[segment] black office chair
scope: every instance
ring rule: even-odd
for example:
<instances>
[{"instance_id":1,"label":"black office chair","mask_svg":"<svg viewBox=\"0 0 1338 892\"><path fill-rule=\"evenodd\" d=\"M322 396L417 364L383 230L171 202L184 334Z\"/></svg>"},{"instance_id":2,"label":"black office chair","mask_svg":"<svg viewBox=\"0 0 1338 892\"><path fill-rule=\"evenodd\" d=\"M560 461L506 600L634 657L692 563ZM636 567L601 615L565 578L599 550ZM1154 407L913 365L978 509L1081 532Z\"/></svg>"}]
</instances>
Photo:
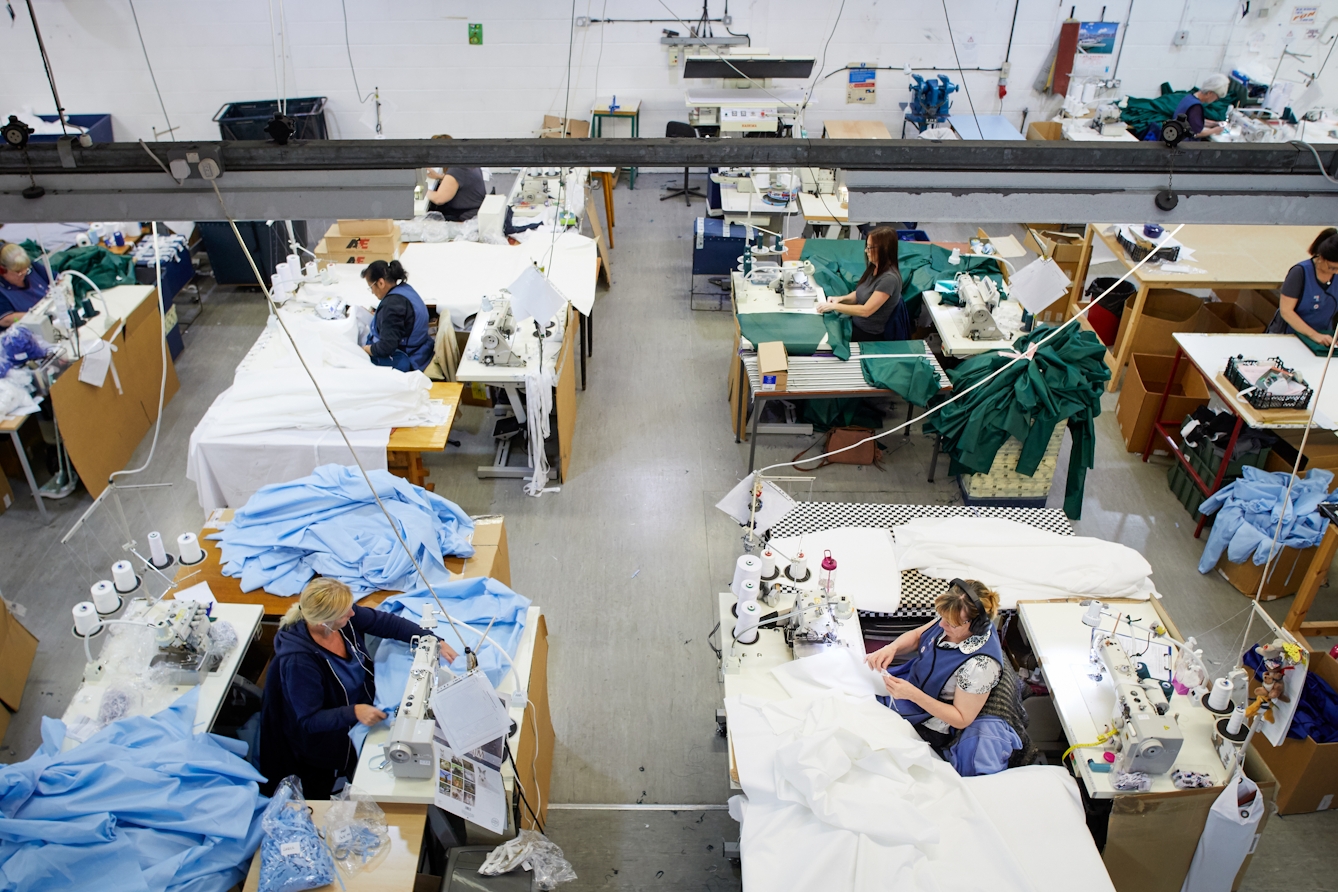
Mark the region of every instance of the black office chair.
<instances>
[{"instance_id":1,"label":"black office chair","mask_svg":"<svg viewBox=\"0 0 1338 892\"><path fill-rule=\"evenodd\" d=\"M689 186L689 168L685 167L684 172L684 184L682 189L673 189L661 196L661 201L680 196L685 197L686 205L691 206L691 197L707 198L698 189ZM697 138L699 135L695 127L683 122L671 121L666 124L666 138Z\"/></svg>"}]
</instances>

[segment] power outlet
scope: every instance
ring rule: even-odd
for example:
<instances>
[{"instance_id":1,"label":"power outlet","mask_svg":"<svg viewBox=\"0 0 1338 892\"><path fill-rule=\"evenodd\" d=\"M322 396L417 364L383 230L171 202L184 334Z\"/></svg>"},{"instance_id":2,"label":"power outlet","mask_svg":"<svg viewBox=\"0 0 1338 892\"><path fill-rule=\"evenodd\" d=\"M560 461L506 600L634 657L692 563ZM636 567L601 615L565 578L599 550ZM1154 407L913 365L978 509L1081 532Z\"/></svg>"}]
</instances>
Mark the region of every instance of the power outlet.
<instances>
[{"instance_id":1,"label":"power outlet","mask_svg":"<svg viewBox=\"0 0 1338 892\"><path fill-rule=\"evenodd\" d=\"M1173 37L1173 46L1183 46L1187 44L1189 40L1189 30L1178 30Z\"/></svg>"},{"instance_id":2,"label":"power outlet","mask_svg":"<svg viewBox=\"0 0 1338 892\"><path fill-rule=\"evenodd\" d=\"M575 26L579 28L584 28L590 26L590 18L586 16L578 16L575 20Z\"/></svg>"},{"instance_id":3,"label":"power outlet","mask_svg":"<svg viewBox=\"0 0 1338 892\"><path fill-rule=\"evenodd\" d=\"M223 170L220 149L216 146L202 146L175 144L167 152L169 168L173 177L179 180L194 179L214 180L222 174Z\"/></svg>"},{"instance_id":4,"label":"power outlet","mask_svg":"<svg viewBox=\"0 0 1338 892\"><path fill-rule=\"evenodd\" d=\"M483 45L483 25L480 23L470 23L468 26L468 43L471 45Z\"/></svg>"}]
</instances>

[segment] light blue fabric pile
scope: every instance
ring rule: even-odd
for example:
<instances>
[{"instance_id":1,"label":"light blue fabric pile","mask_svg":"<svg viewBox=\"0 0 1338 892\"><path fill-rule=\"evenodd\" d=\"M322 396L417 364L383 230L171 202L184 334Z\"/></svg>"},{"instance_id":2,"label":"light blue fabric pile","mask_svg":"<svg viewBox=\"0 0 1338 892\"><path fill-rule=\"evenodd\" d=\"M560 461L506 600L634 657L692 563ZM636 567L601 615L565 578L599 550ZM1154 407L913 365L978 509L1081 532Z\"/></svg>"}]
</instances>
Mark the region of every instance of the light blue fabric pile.
<instances>
[{"instance_id":1,"label":"light blue fabric pile","mask_svg":"<svg viewBox=\"0 0 1338 892\"><path fill-rule=\"evenodd\" d=\"M262 777L244 758L245 746L237 741L192 732L197 709L196 688L156 716L127 718L113 723L82 744L62 754L65 726L61 721L43 718L43 744L29 760L0 768L0 892L45 892L49 890L96 890L100 892L225 892L242 880L261 838L260 817L266 801L257 791Z\"/></svg>"},{"instance_id":2,"label":"light blue fabric pile","mask_svg":"<svg viewBox=\"0 0 1338 892\"><path fill-rule=\"evenodd\" d=\"M260 588L277 596L296 596L313 575L335 578L349 586L356 598L380 590L406 591L420 587L421 581L357 468L326 464L308 477L264 487L254 494L223 530L208 537L220 542L224 575L240 578L243 592ZM433 586L450 579L442 555L472 556L473 521L454 503L383 471L370 471L369 475L378 494Z\"/></svg>"},{"instance_id":3,"label":"light blue fabric pile","mask_svg":"<svg viewBox=\"0 0 1338 892\"><path fill-rule=\"evenodd\" d=\"M530 600L493 579L471 578L434 586L442 603L449 612L465 641L477 654L478 664L495 688L500 685L518 649L524 630ZM387 713L390 721L403 696L413 659L409 646L403 642L382 640L375 654L376 706ZM388 597L378 608L416 623L420 622L423 606L430 605L436 610L436 603L425 589ZM460 638L437 610L436 635L459 654L449 668L458 675L466 672L467 660ZM351 728L350 735L359 750L370 728L359 724ZM493 626L488 632L488 643L480 645L481 637L491 621Z\"/></svg>"},{"instance_id":4,"label":"light blue fabric pile","mask_svg":"<svg viewBox=\"0 0 1338 892\"><path fill-rule=\"evenodd\" d=\"M1283 505L1290 474L1286 472L1269 472L1248 466L1243 468L1243 476L1205 500L1199 509L1203 514L1217 514L1198 567L1200 573L1208 573L1215 567L1224 551L1230 561L1240 564L1251 558L1256 566L1267 563L1273 538L1281 516L1282 524L1279 545L1302 549L1318 544L1329 522L1316 509L1327 497L1334 475L1324 469L1311 469L1304 478L1297 478L1288 503Z\"/></svg>"}]
</instances>

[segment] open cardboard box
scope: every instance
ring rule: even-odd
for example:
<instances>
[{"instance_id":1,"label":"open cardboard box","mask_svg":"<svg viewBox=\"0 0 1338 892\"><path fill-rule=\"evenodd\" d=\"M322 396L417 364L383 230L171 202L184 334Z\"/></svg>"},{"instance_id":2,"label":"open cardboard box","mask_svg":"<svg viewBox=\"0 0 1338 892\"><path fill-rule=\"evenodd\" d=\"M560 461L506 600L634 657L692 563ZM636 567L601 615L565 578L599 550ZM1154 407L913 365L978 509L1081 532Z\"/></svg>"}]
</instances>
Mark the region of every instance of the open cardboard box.
<instances>
[{"instance_id":1,"label":"open cardboard box","mask_svg":"<svg viewBox=\"0 0 1338 892\"><path fill-rule=\"evenodd\" d=\"M1142 452L1148 440L1173 361L1173 357L1135 353L1131 358L1129 371L1118 398L1116 413L1127 452ZM1180 365L1163 413L1165 420L1178 423L1195 410L1209 402L1210 395L1202 377L1189 361L1183 360ZM1166 451L1163 440L1154 445L1154 451Z\"/></svg>"},{"instance_id":2,"label":"open cardboard box","mask_svg":"<svg viewBox=\"0 0 1338 892\"><path fill-rule=\"evenodd\" d=\"M1299 739L1287 737L1281 747L1275 747L1261 734L1255 734L1253 748L1263 759L1278 781L1277 801L1278 813L1284 815L1321 811L1338 807L1338 743L1319 743L1311 738ZM1309 650L1309 672L1316 674L1338 690L1338 663L1324 651Z\"/></svg>"},{"instance_id":3,"label":"open cardboard box","mask_svg":"<svg viewBox=\"0 0 1338 892\"><path fill-rule=\"evenodd\" d=\"M38 646L38 639L27 630L12 613L4 600L0 598L0 741L4 738L12 713L17 711L20 707L24 690Z\"/></svg>"}]
</instances>

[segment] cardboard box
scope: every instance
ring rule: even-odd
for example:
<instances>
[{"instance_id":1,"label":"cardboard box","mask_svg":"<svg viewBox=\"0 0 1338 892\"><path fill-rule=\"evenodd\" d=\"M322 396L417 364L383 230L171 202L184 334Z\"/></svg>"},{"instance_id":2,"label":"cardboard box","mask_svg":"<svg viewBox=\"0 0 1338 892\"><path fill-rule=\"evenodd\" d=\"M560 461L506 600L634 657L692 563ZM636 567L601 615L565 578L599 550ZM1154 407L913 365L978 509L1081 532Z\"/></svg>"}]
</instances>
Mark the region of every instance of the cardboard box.
<instances>
[{"instance_id":1,"label":"cardboard box","mask_svg":"<svg viewBox=\"0 0 1338 892\"><path fill-rule=\"evenodd\" d=\"M1226 302L1211 302L1204 305L1207 314L1204 318L1208 325L1207 331L1211 333L1262 333L1266 325L1244 308L1234 303Z\"/></svg>"},{"instance_id":2,"label":"cardboard box","mask_svg":"<svg viewBox=\"0 0 1338 892\"><path fill-rule=\"evenodd\" d=\"M1135 353L1130 360L1129 371L1118 397L1116 414L1128 452L1142 452L1146 446L1162 395L1166 390L1173 357ZM1165 419L1177 422L1209 401L1209 391L1201 376L1188 360L1182 360L1162 415Z\"/></svg>"},{"instance_id":3,"label":"cardboard box","mask_svg":"<svg viewBox=\"0 0 1338 892\"><path fill-rule=\"evenodd\" d=\"M1338 437L1331 431L1315 429L1311 432L1305 447L1305 453L1300 469L1304 474L1311 468L1319 468L1335 473L1335 480L1330 486L1331 492L1338 488ZM1300 448L1303 430L1277 430L1273 432L1278 439L1264 465L1265 470L1290 472Z\"/></svg>"},{"instance_id":4,"label":"cardboard box","mask_svg":"<svg viewBox=\"0 0 1338 892\"><path fill-rule=\"evenodd\" d=\"M1311 738L1299 739L1288 737L1280 747L1275 747L1261 734L1256 734L1252 745L1278 780L1277 806L1279 814L1286 815L1326 810L1338 807L1338 743L1319 743ZM1317 674L1332 686L1338 689L1338 662L1322 651L1310 650L1308 671Z\"/></svg>"},{"instance_id":5,"label":"cardboard box","mask_svg":"<svg viewBox=\"0 0 1338 892\"><path fill-rule=\"evenodd\" d=\"M1063 139L1062 123L1048 121L1046 122L1033 122L1029 124L1026 136L1027 140L1059 140Z\"/></svg>"},{"instance_id":6,"label":"cardboard box","mask_svg":"<svg viewBox=\"0 0 1338 892\"><path fill-rule=\"evenodd\" d=\"M1174 355L1177 346L1173 338L1174 333L1203 332L1208 330L1207 312L1202 299L1188 293L1172 289L1151 289L1146 298L1142 314L1133 339L1131 353ZM1118 354L1127 336L1137 293L1127 299L1112 353Z\"/></svg>"},{"instance_id":7,"label":"cardboard box","mask_svg":"<svg viewBox=\"0 0 1338 892\"><path fill-rule=\"evenodd\" d=\"M349 220L339 219L336 223L341 233L350 236L387 236L391 234L395 226L394 220L389 219L375 219Z\"/></svg>"},{"instance_id":8,"label":"cardboard box","mask_svg":"<svg viewBox=\"0 0 1338 892\"><path fill-rule=\"evenodd\" d=\"M445 557L445 565L451 573L463 578L476 578L481 576L495 579L510 587L509 556L503 516L499 515L487 515L473 518L475 525L472 541L475 549L475 555L467 560L457 557Z\"/></svg>"},{"instance_id":9,"label":"cardboard box","mask_svg":"<svg viewBox=\"0 0 1338 892\"><path fill-rule=\"evenodd\" d=\"M561 116L544 115L542 129L538 135L542 138L563 138ZM576 120L568 119L566 134L566 138L588 138L590 134L590 122L583 120Z\"/></svg>"},{"instance_id":10,"label":"cardboard box","mask_svg":"<svg viewBox=\"0 0 1338 892\"><path fill-rule=\"evenodd\" d=\"M783 342L761 342L757 347L757 352L759 367L760 391L785 391L788 387L788 357Z\"/></svg>"},{"instance_id":11,"label":"cardboard box","mask_svg":"<svg viewBox=\"0 0 1338 892\"><path fill-rule=\"evenodd\" d=\"M1248 289L1241 289L1233 290L1225 289L1214 292L1221 301L1235 304L1243 309L1260 322L1266 325L1272 320L1278 309L1278 295L1274 292L1264 292Z\"/></svg>"},{"instance_id":12,"label":"cardboard box","mask_svg":"<svg viewBox=\"0 0 1338 892\"><path fill-rule=\"evenodd\" d=\"M1072 233L1059 231L1060 224L1028 224L1028 233L1023 245L1037 253L1049 256L1061 266L1080 262L1084 235L1081 231Z\"/></svg>"},{"instance_id":13,"label":"cardboard box","mask_svg":"<svg viewBox=\"0 0 1338 892\"><path fill-rule=\"evenodd\" d=\"M318 244L315 251L318 260L328 263L362 265L369 264L377 260L383 260L388 263L396 258L396 254L392 252L369 252L357 251L347 252L333 249L326 239L322 239Z\"/></svg>"},{"instance_id":14,"label":"cardboard box","mask_svg":"<svg viewBox=\"0 0 1338 892\"><path fill-rule=\"evenodd\" d=\"M390 235L362 236L344 232L336 223L328 229L322 240L334 253L392 254L397 251L401 240L401 231L397 224L393 226Z\"/></svg>"},{"instance_id":15,"label":"cardboard box","mask_svg":"<svg viewBox=\"0 0 1338 892\"><path fill-rule=\"evenodd\" d=\"M1259 600L1268 601L1294 594L1300 586L1318 549L1318 545L1300 550L1284 546L1271 568ZM1265 568L1254 564L1251 559L1239 564L1229 561L1225 552L1219 560L1217 567L1219 574L1247 597L1254 598Z\"/></svg>"},{"instance_id":16,"label":"cardboard box","mask_svg":"<svg viewBox=\"0 0 1338 892\"><path fill-rule=\"evenodd\" d=\"M2 741L10 720L10 714L17 711L20 707L25 686L38 646L38 639L29 632L9 610L4 600L0 598L0 739Z\"/></svg>"}]
</instances>

